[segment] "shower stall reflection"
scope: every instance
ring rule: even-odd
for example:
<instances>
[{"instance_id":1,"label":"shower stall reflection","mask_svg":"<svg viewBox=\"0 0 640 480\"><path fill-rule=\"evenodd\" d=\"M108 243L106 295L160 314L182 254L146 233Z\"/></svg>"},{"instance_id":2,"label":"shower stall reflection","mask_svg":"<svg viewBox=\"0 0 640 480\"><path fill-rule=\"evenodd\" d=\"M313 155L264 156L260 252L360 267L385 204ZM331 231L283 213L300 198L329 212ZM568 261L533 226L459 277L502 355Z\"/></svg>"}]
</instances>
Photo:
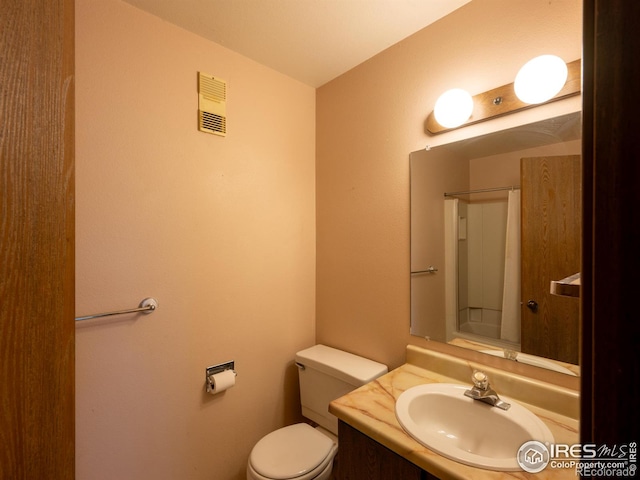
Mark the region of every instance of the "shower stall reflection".
<instances>
[{"instance_id":1,"label":"shower stall reflection","mask_svg":"<svg viewBox=\"0 0 640 480\"><path fill-rule=\"evenodd\" d=\"M446 308L448 341L458 338L481 341L488 339L502 343L507 347L518 348L520 336L520 193L517 187L506 187L469 192L458 192L445 194L445 267L448 291Z\"/></svg>"}]
</instances>

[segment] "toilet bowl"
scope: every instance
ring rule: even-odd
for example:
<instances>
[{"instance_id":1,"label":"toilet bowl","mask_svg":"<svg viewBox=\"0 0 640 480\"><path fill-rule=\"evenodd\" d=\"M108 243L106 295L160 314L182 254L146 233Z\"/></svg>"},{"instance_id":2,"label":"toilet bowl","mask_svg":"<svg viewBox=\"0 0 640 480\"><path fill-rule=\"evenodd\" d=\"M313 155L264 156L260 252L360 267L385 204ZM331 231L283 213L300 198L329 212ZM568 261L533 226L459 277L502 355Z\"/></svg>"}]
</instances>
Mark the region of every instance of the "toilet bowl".
<instances>
[{"instance_id":1,"label":"toilet bowl","mask_svg":"<svg viewBox=\"0 0 640 480\"><path fill-rule=\"evenodd\" d=\"M305 423L299 423L275 431L262 438L253 448L247 467L247 479L254 480L294 479L299 480L329 480L333 466L333 460L337 452L337 438L330 433L320 427L314 428Z\"/></svg>"},{"instance_id":2,"label":"toilet bowl","mask_svg":"<svg viewBox=\"0 0 640 480\"><path fill-rule=\"evenodd\" d=\"M338 449L338 419L328 412L329 402L340 397L386 373L388 369L385 365L345 352L322 345L317 345L296 353L295 360L299 373L302 414L318 426L314 428L306 423L299 423L281 428L267 435L257 442L251 451L247 467L247 480L328 480L332 473L333 461Z\"/></svg>"}]
</instances>

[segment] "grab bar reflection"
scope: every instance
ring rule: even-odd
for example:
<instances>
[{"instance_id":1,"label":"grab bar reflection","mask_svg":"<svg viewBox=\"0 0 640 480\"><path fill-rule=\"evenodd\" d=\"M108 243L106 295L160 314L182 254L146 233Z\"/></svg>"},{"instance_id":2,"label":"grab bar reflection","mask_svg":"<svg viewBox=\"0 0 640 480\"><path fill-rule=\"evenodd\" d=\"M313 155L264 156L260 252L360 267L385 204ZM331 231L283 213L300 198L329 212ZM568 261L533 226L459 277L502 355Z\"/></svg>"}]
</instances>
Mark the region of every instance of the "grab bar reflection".
<instances>
[{"instance_id":1,"label":"grab bar reflection","mask_svg":"<svg viewBox=\"0 0 640 480\"><path fill-rule=\"evenodd\" d=\"M115 311L96 314L78 317L75 318L75 321L81 321L105 317L110 316L141 312L142 313L149 314L156 310L158 306L158 303L156 299L151 297L149 297L142 300L137 308Z\"/></svg>"}]
</instances>

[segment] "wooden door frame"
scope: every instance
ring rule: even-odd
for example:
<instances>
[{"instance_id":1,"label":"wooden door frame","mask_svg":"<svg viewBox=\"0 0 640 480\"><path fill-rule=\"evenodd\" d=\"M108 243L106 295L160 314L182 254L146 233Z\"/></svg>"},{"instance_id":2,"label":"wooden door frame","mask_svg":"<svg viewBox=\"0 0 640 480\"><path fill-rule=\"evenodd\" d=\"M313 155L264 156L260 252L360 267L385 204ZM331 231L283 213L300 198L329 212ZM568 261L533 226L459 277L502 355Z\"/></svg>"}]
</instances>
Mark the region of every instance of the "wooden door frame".
<instances>
[{"instance_id":1,"label":"wooden door frame","mask_svg":"<svg viewBox=\"0 0 640 480\"><path fill-rule=\"evenodd\" d=\"M638 238L640 219L640 151L638 110L640 103L640 63L637 59L640 43L637 27L640 21L640 2L624 0L584 0L583 34L583 254L581 311L582 317L581 442L611 445L640 440L638 429L640 396L639 390L640 366L637 343L640 335L637 301L639 287L638 274L640 268Z\"/></svg>"},{"instance_id":2,"label":"wooden door frame","mask_svg":"<svg viewBox=\"0 0 640 480\"><path fill-rule=\"evenodd\" d=\"M74 168L74 0L0 0L2 27L0 31L0 100L0 220L0 478L16 480L46 479L70 480L74 478L75 405L74 398L75 309Z\"/></svg>"}]
</instances>

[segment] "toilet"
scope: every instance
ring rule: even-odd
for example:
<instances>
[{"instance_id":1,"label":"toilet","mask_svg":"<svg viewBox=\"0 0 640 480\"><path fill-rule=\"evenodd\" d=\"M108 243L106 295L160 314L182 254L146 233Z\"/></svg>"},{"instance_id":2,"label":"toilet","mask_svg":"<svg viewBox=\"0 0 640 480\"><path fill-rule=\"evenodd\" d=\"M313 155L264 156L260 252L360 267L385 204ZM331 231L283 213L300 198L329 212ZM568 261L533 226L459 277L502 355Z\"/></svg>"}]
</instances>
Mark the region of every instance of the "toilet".
<instances>
[{"instance_id":1,"label":"toilet","mask_svg":"<svg viewBox=\"0 0 640 480\"><path fill-rule=\"evenodd\" d=\"M338 449L338 419L328 412L329 402L338 398L388 372L387 366L368 359L323 345L316 345L296 353L295 360L299 372L300 396L303 416L318 426L314 427L304 422L284 427L270 433L257 442L251 452L247 467L247 480L326 480L330 478L333 466L333 461Z\"/></svg>"}]
</instances>

